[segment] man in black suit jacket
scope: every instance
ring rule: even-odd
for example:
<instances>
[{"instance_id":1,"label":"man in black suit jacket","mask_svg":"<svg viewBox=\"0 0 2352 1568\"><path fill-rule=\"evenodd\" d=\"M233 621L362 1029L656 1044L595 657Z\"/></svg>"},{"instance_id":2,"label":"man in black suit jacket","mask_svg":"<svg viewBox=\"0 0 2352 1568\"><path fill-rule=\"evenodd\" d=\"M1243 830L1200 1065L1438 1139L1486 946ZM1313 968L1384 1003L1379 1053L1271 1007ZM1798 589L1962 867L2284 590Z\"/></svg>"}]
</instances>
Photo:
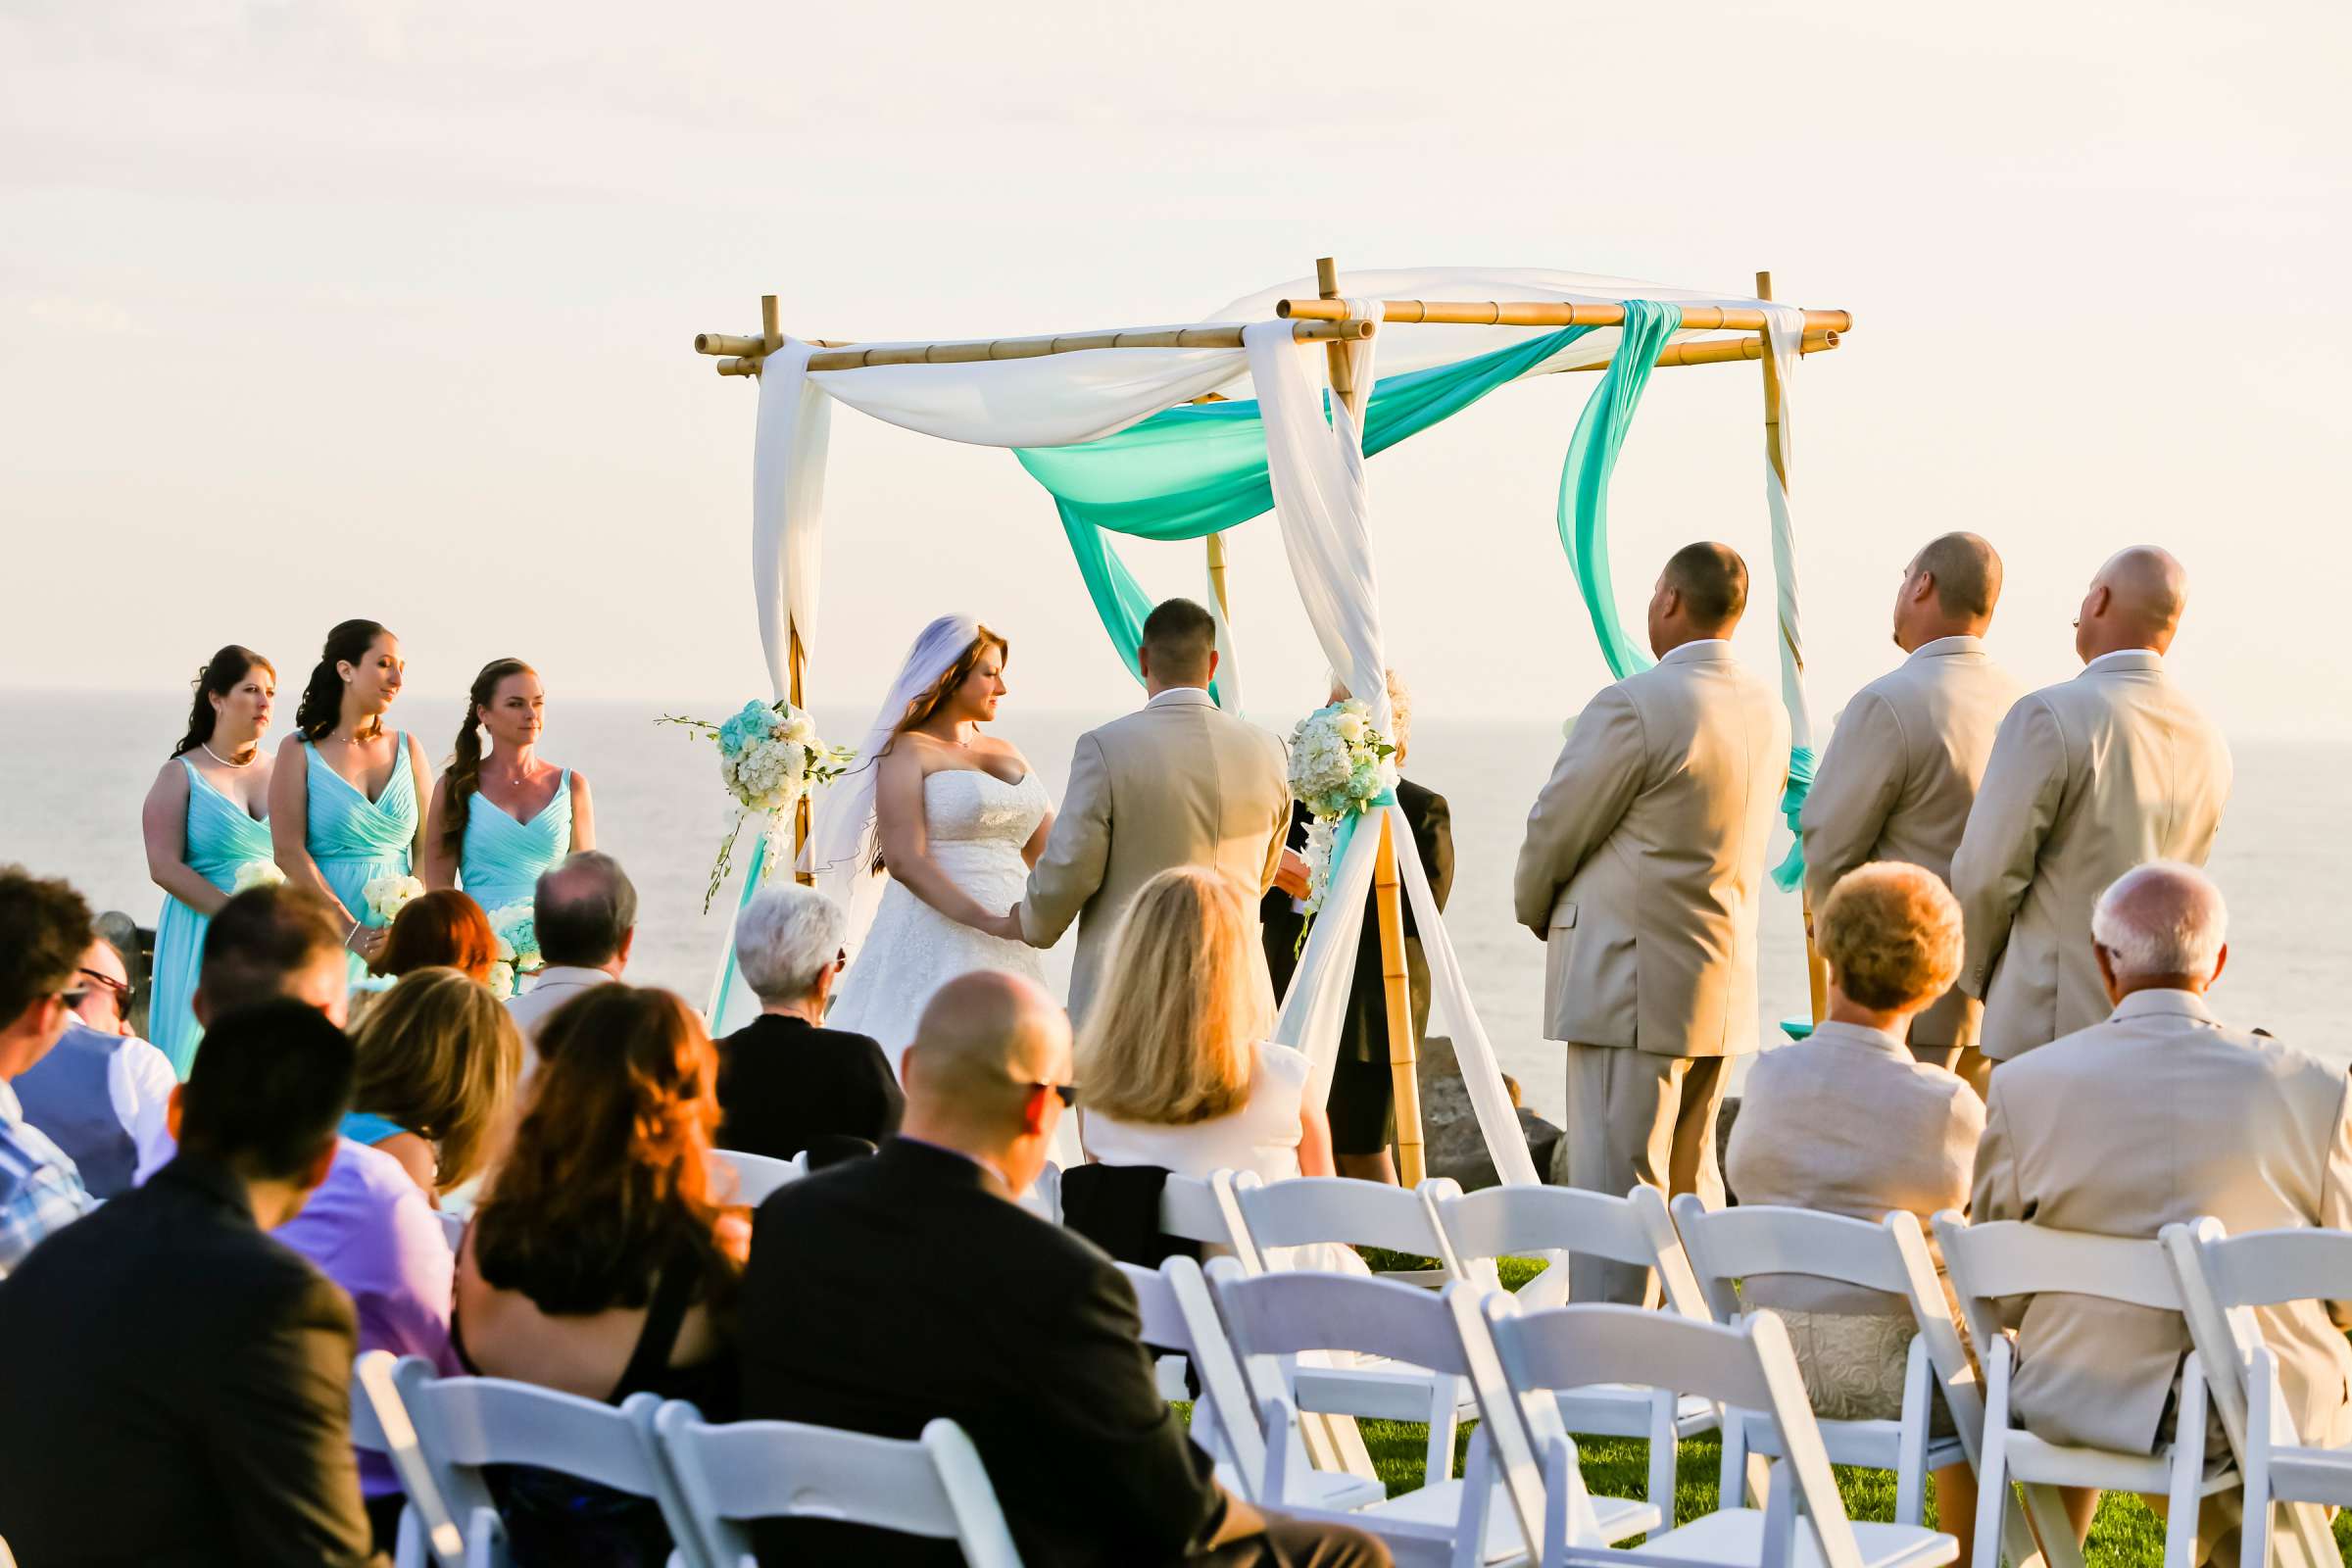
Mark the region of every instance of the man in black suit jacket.
<instances>
[{"instance_id":1,"label":"man in black suit jacket","mask_svg":"<svg viewBox=\"0 0 2352 1568\"><path fill-rule=\"evenodd\" d=\"M1397 1180L1390 1149L1395 1137L1392 1071L1374 895L1367 895L1365 921L1326 1107L1341 1175L1395 1184ZM1441 911L1449 898L1454 857L1448 806L1444 796L1400 778L1396 799L1411 830L1414 847ZM1262 944L1277 996L1285 994L1297 965L1299 937L1306 918L1296 906L1306 890L1304 872L1286 853L1284 873L1261 902ZM1425 1038L1431 1005L1431 976L1409 899L1402 912L1414 1040ZM1402 765L1409 710L1393 676L1390 690L1396 707L1397 764ZM1304 806L1295 802L1290 850L1303 851L1311 816Z\"/></svg>"},{"instance_id":2,"label":"man in black suit jacket","mask_svg":"<svg viewBox=\"0 0 2352 1568\"><path fill-rule=\"evenodd\" d=\"M1268 1517L1223 1490L1154 1386L1132 1292L1111 1262L1083 1239L1028 1214L1012 1198L1037 1178L1071 1090L1071 1038L1064 1014L1034 982L984 971L950 982L930 1002L903 1064L907 1101L905 1130L875 1159L852 1162L783 1189L760 1208L739 1306L745 1419L787 1419L906 1440L941 1415L956 1420L976 1445L1025 1563L1131 1568L1200 1564L1350 1568L1389 1561L1384 1548L1362 1533ZM813 1522L771 1522L757 1533L762 1563L947 1564L961 1561L953 1544Z\"/></svg>"},{"instance_id":3,"label":"man in black suit jacket","mask_svg":"<svg viewBox=\"0 0 2352 1568\"><path fill-rule=\"evenodd\" d=\"M355 1057L345 1035L312 1006L286 1000L228 1014L211 1028L190 1080L172 1094L180 1155L142 1186L49 1239L0 1288L0 1532L24 1564L359 1565L373 1561L348 1426L349 1384L357 1332L351 1301L314 1266L264 1234L298 1211L333 1162L338 1120L351 1102Z\"/></svg>"}]
</instances>

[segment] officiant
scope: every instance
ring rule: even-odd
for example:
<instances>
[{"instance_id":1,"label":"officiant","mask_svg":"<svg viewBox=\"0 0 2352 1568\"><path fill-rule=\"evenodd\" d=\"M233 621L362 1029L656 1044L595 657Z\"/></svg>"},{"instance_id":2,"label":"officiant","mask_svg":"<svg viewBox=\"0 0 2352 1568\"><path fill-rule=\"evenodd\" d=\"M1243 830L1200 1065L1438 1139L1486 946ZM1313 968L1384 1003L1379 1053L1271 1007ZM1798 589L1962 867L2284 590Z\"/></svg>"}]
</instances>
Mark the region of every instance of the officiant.
<instances>
[{"instance_id":1,"label":"officiant","mask_svg":"<svg viewBox=\"0 0 2352 1568\"><path fill-rule=\"evenodd\" d=\"M1378 920L1369 895L1326 1108L1340 1176L1396 1184L1393 1086ZM1392 668L1386 675L1399 781L1396 794L1411 831L1413 844L1441 912L1447 902L1455 862L1446 799L1401 776L1409 750L1411 704L1408 689ZM1308 875L1302 853L1311 817L1303 804L1293 802L1290 836L1276 883L1261 902L1262 940L1277 998L1286 994L1298 961ZM1414 1040L1425 1038L1431 1006L1430 972L1409 903L1402 913ZM1335 679L1330 701L1343 702L1351 695Z\"/></svg>"}]
</instances>

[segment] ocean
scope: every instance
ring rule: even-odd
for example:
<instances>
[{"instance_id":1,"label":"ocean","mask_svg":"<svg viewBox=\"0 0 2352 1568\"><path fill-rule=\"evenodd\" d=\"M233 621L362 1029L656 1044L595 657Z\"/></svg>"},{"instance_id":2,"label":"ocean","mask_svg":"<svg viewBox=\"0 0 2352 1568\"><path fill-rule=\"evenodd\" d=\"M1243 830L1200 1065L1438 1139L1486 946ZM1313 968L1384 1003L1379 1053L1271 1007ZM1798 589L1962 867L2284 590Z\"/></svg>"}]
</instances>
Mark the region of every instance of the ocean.
<instances>
[{"instance_id":1,"label":"ocean","mask_svg":"<svg viewBox=\"0 0 2352 1568\"><path fill-rule=\"evenodd\" d=\"M2230 962L2214 1000L2225 1017L2269 1031L2328 1060L2352 1062L2343 988L2352 971L2352 846L2344 822L2352 746L2272 741L2237 747L2236 787L2212 867L2231 903ZM629 978L677 989L698 1006L705 1001L726 932L732 886L706 916L700 903L727 810L711 747L679 729L654 727L660 705L570 699L551 704L544 754L590 776L601 846L620 858L640 890L640 920ZM61 694L0 690L0 731L15 738L0 756L0 858L70 879L100 908L120 908L152 926L162 895L146 878L138 823L141 800L184 719L186 697L173 694ZM1450 801L1458 864L1446 921L1490 1036L1532 1109L1557 1120L1564 1088L1557 1051L1542 1039L1543 946L1511 919L1510 879L1526 811L1560 747L1557 724L1450 722L1425 710L1416 716L1410 774ZM1760 1000L1764 1027L1807 1010L1798 899L1768 888L1762 927ZM998 729L1020 745L1058 800L1076 734L1104 716L1007 709ZM394 725L417 725L435 761L446 754L463 699L408 695L391 712ZM855 738L868 714L817 709L825 735ZM1052 982L1066 985L1071 940L1048 957ZM720 716L742 699L683 705L702 716ZM279 712L290 720L293 693L285 693Z\"/></svg>"}]
</instances>

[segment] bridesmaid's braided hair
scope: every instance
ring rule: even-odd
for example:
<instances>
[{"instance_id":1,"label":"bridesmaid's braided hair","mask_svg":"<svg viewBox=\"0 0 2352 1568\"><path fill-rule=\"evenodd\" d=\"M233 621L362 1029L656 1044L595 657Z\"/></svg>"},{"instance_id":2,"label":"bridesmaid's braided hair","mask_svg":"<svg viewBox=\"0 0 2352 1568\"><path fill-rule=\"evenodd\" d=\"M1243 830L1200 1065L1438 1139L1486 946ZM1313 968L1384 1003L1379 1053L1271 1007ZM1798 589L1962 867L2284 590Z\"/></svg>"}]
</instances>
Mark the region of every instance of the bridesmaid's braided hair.
<instances>
[{"instance_id":1,"label":"bridesmaid's braided hair","mask_svg":"<svg viewBox=\"0 0 2352 1568\"><path fill-rule=\"evenodd\" d=\"M265 656L240 645L227 645L216 652L200 671L194 683L194 697L186 732L170 754L173 760L208 742L216 729L217 715L210 699L216 695L225 699L256 667L268 671L274 681L276 670Z\"/></svg>"},{"instance_id":2,"label":"bridesmaid's braided hair","mask_svg":"<svg viewBox=\"0 0 2352 1568\"><path fill-rule=\"evenodd\" d=\"M311 673L297 707L295 726L302 739L315 743L330 735L339 721L344 682L336 666L340 662L360 663L377 638L389 635L387 628L369 619L352 619L336 624L327 635L320 658Z\"/></svg>"},{"instance_id":3,"label":"bridesmaid's braided hair","mask_svg":"<svg viewBox=\"0 0 2352 1568\"><path fill-rule=\"evenodd\" d=\"M518 659L507 658L492 661L478 672L469 690L466 713L454 747L453 758L443 774L449 785L448 808L442 835L443 849L454 858L462 855L471 796L477 792L482 751L478 718L480 709L492 703L499 684L512 675L535 673L531 665Z\"/></svg>"}]
</instances>

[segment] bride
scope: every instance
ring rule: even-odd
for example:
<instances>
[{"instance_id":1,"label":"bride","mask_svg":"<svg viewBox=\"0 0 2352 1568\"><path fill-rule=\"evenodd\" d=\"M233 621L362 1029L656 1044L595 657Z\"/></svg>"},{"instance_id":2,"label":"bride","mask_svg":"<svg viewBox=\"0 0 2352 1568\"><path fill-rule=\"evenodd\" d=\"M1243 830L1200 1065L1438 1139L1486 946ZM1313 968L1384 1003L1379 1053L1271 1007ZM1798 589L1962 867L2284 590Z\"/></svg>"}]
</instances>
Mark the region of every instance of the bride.
<instances>
[{"instance_id":1,"label":"bride","mask_svg":"<svg viewBox=\"0 0 2352 1568\"><path fill-rule=\"evenodd\" d=\"M919 634L860 751L861 764L828 793L809 858L820 886L850 910L854 934L869 907L873 916L827 1023L876 1039L896 1071L924 1006L941 983L976 969L1007 970L1043 981L1042 954L981 930L1022 900L1028 871L1045 847L1053 822L1052 803L1017 746L982 731L1005 694L1006 640L967 615L935 619Z\"/></svg>"}]
</instances>

